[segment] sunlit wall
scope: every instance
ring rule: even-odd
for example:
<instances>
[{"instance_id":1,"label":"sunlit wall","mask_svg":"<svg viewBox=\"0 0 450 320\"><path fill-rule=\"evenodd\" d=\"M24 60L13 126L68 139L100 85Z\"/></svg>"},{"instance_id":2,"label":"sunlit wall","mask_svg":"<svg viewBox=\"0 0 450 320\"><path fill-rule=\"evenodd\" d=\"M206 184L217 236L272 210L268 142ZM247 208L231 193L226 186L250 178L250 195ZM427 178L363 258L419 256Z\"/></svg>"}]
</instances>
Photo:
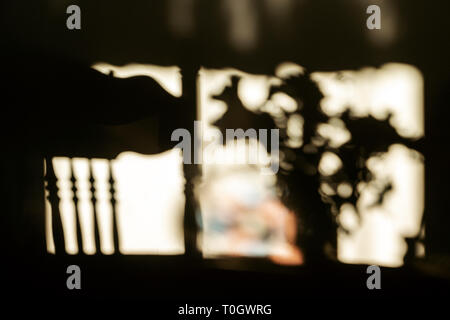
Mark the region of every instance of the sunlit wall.
<instances>
[{"instance_id":1,"label":"sunlit wall","mask_svg":"<svg viewBox=\"0 0 450 320\"><path fill-rule=\"evenodd\" d=\"M278 94L268 100L270 86L279 84L290 74L303 73L302 67L292 63L283 63L275 70L273 76L248 74L234 69L212 70L201 68L199 77L198 118L201 122L202 142L202 180L196 189L203 223L198 243L206 257L225 255L256 256L295 256L300 261L290 245L294 232L288 228L295 223L290 212L278 201L275 185L276 175L267 171L259 171L270 163L270 153L257 141L242 141L228 146L217 139L220 131L212 124L228 110L225 102L212 98L230 84L232 74L241 77L238 88L239 98L246 109L276 115L277 110L294 110L298 107L293 99L286 95ZM371 184L359 185L361 196L357 203L360 217L350 204L340 207L339 220L351 233L339 232L337 254L340 261L348 263L366 263L390 266L401 266L406 248L404 237L416 237L421 231L421 222L424 206L424 168L422 155L402 145L392 145L388 152L369 159L367 165L376 178ZM120 253L128 254L178 254L184 252L182 223L184 210L182 158L178 149L156 155L142 155L128 152L120 155L111 162L116 182ZM373 116L381 120L392 112L391 123L401 136L419 138L424 134L423 105L423 77L414 66L392 63L379 67L311 74L325 96L321 103L322 111L330 117L338 117L348 107L355 117ZM92 167L96 182L97 211L100 231L101 248L95 248L93 236L93 211L87 173L88 159L59 157L52 160L58 180L61 213L67 253L75 254L80 251L90 254L100 251L105 254L112 254L111 207L106 181L106 164L104 159L92 159ZM179 69L175 67L165 68L155 66L131 65L120 67L99 63L94 68L108 75L112 70L115 77L142 75L153 77L173 96L181 96L181 83ZM317 132L338 146L349 139L349 132L336 121L320 125ZM70 179L70 161L77 181L83 248L77 246L73 195ZM221 214L242 216L243 211L249 213L248 219L229 218L240 226L239 232L222 234L213 228L222 226L213 223ZM289 139L287 143L299 147L302 143L303 119L293 116L287 120ZM371 206L378 182L390 178L393 186L381 206ZM340 166L339 160L331 154L324 154L318 170L322 173L331 172ZM47 200L46 208L47 246L49 252L54 252L50 205ZM258 238L271 222L278 226L271 231L273 236L266 242ZM256 156L257 161L249 166L250 155ZM417 255L423 254L424 247L417 247ZM256 238L246 237L252 233ZM277 211L276 218L271 217Z\"/></svg>"}]
</instances>

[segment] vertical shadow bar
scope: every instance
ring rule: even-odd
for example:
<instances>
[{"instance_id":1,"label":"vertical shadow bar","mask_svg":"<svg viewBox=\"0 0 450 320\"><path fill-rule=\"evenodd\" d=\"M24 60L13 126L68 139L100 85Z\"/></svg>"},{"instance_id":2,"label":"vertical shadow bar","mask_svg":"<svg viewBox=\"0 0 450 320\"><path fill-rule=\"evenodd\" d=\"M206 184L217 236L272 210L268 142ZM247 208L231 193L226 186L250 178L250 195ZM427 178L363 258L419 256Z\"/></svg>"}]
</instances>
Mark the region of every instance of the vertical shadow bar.
<instances>
[{"instance_id":1,"label":"vertical shadow bar","mask_svg":"<svg viewBox=\"0 0 450 320\"><path fill-rule=\"evenodd\" d=\"M95 195L96 191L95 186L95 180L93 174L92 163L92 159L89 159L89 180L90 184L91 200L93 208L94 233L94 237L96 254L100 253L100 242L99 227L98 223L96 206L97 200Z\"/></svg>"},{"instance_id":2,"label":"vertical shadow bar","mask_svg":"<svg viewBox=\"0 0 450 320\"><path fill-rule=\"evenodd\" d=\"M115 190L115 181L113 176L111 160L108 160L109 176L109 180L108 180L110 188L109 190L110 192L111 200L110 200L112 208L112 224L113 240L114 254L119 254L119 240L118 227L117 220L116 201L117 203L115 196L116 191Z\"/></svg>"},{"instance_id":3,"label":"vertical shadow bar","mask_svg":"<svg viewBox=\"0 0 450 320\"><path fill-rule=\"evenodd\" d=\"M74 173L73 164L73 160L71 157L70 161L70 165L71 175L70 180L72 184L73 200L74 205L75 209L76 229L77 242L78 248L78 252L79 254L83 254L83 242L81 229L80 216L79 205L78 207L79 200L77 194L78 191L76 185L77 180L76 179Z\"/></svg>"},{"instance_id":4,"label":"vertical shadow bar","mask_svg":"<svg viewBox=\"0 0 450 320\"><path fill-rule=\"evenodd\" d=\"M60 200L58 194L57 177L56 177L52 163L52 159L49 157L45 157L46 165L46 173L44 179L47 183L46 188L48 192L47 198L50 203L52 212L51 216L52 218L52 231L55 249L55 254L61 254L65 253L65 244L63 228L59 206Z\"/></svg>"},{"instance_id":5,"label":"vertical shadow bar","mask_svg":"<svg viewBox=\"0 0 450 320\"><path fill-rule=\"evenodd\" d=\"M194 162L195 152L198 152L195 147L197 143L192 140L191 147L191 164L183 164L183 168L184 176L186 181L185 186L185 202L184 225L184 234L185 252L186 256L196 259L201 257L197 245L197 240L198 228L196 220L196 206L194 192L194 180L197 176L199 172L197 166ZM197 79L199 68L191 65L185 65L182 69L182 83L183 97L187 103L186 108L186 127L189 131L194 139L194 121L196 120L197 98Z\"/></svg>"}]
</instances>

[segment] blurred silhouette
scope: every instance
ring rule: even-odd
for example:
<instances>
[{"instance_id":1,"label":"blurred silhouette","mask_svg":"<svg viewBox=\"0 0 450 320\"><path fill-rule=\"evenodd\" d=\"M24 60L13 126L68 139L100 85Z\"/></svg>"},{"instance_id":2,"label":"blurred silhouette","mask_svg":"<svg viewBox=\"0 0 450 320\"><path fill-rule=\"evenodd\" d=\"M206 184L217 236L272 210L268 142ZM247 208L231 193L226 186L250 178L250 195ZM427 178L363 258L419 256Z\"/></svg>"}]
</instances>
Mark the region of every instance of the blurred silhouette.
<instances>
[{"instance_id":1,"label":"blurred silhouette","mask_svg":"<svg viewBox=\"0 0 450 320\"><path fill-rule=\"evenodd\" d=\"M226 87L221 94L213 96L214 99L225 102L228 107L227 112L213 124L220 128L223 137L226 137L226 129L240 128L245 131L249 129L255 129L258 134L259 129L276 129L277 127L272 117L266 113L255 111L251 111L244 107L237 93L237 86L240 79L238 76L231 76L231 85ZM271 149L271 139L267 139L267 143L266 148L269 153Z\"/></svg>"},{"instance_id":2,"label":"blurred silhouette","mask_svg":"<svg viewBox=\"0 0 450 320\"><path fill-rule=\"evenodd\" d=\"M357 212L356 204L360 196L358 185L362 182L370 183L375 178L367 166L367 160L371 157L388 151L389 147L394 144L402 144L412 149L423 151L423 138L414 140L402 137L390 123L390 115L382 121L371 116L363 118L352 117L348 108L339 118L351 136L349 140L338 146L332 144L330 140L319 133L319 125L328 123L332 118L321 111L320 102L323 96L316 84L310 78L310 73L288 76L281 85L271 87L268 100L277 93L285 93L297 102L298 110L290 112L284 111L282 115L278 115L283 121L276 122L272 116L265 112L248 110L241 102L237 89L240 78L232 77L231 86L226 87L222 93L213 97L225 102L228 108L223 117L214 123L224 133L226 128L241 128L245 130L249 128L280 128L280 141L281 169L276 176L281 195L281 199L286 206L295 212L298 218L298 231L297 244L302 248L307 262L335 258L336 238L337 227L347 231L339 223L338 216L341 206L345 203L351 203ZM301 131L302 145L293 147L288 142L288 119L294 115L299 115L303 121L303 128L295 128ZM343 165L330 175L322 174L319 170L319 163L326 152L337 155ZM377 199L372 206L381 206L385 196L394 187L388 179L378 190ZM343 195L338 192L338 187L343 184L348 185L350 191ZM324 182L333 190L327 194L320 190Z\"/></svg>"},{"instance_id":3,"label":"blurred silhouette","mask_svg":"<svg viewBox=\"0 0 450 320\"><path fill-rule=\"evenodd\" d=\"M115 78L113 74L105 75L91 68L85 63L70 62L59 58L41 56L27 57L22 60L18 56L6 67L5 74L10 80L6 93L8 100L21 107L13 111L15 119L24 119L17 130L22 130L23 137L45 160L46 172L45 176L47 195L52 207L53 235L57 254L64 253L64 239L59 210L58 181L53 169L52 158L56 156L113 159L121 152L132 151L144 154L154 154L163 152L173 148L176 143L171 141L171 133L177 128L190 127L185 113L189 113L184 97L180 98L174 97L165 90L152 78L145 76L136 76L128 78ZM89 181L94 211L95 239L97 251L99 251L99 230L95 212L96 195L95 182L91 167ZM110 167L109 185L113 210L115 209L114 180ZM76 180L71 169L71 187L74 192L73 201L77 209ZM113 227L115 253L118 253L118 237L117 226L114 219ZM80 224L77 220L78 247L82 249Z\"/></svg>"},{"instance_id":4,"label":"blurred silhouette","mask_svg":"<svg viewBox=\"0 0 450 320\"><path fill-rule=\"evenodd\" d=\"M47 160L48 190L57 208L57 182L51 169L51 158L57 156L114 159L119 152L131 150L146 154L158 153L170 147L171 128L185 127L184 122L192 126L195 100L178 99L164 93L151 79L139 77L119 79L101 74L88 67L99 60L120 66L132 62L179 66L189 74L183 81L195 87L195 71L200 67L217 69L230 67L256 74L270 74L281 61L291 61L310 67L313 71L356 70L364 66L378 66L388 61L399 61L413 65L423 74L427 148L423 148L423 140L411 141L398 137L387 120L352 118L349 113L340 116L351 136L351 140L337 147L317 135L317 124L331 121L317 108L320 95L306 77L291 77L281 86L272 88L272 92L284 91L298 102L299 110L284 115L286 119L297 115L303 119L302 145L283 144L280 156L284 163L278 175L283 201L296 211L300 227L297 241L305 248L306 262L335 238L336 228L342 228L336 220L336 211L343 201L355 203L358 197L357 181L369 181L374 178L364 162L371 154L382 152L392 143L403 143L423 153L426 158L426 241L427 259L433 254L448 256L450 249L448 183L450 179L448 113L450 46L445 46L445 37L436 36L437 31L444 36L450 25L448 1L378 1L383 9L383 28L375 32L364 27L368 1L288 0L242 1L178 0L167 1L149 0L128 5L117 1L76 1L82 9L82 30L73 33L65 28L65 1L2 1L2 100L2 192L4 199L0 216L2 228L2 266L6 267L3 288L8 293L6 306L30 307L33 303L50 311L62 301L74 305L100 298L127 299L148 297L147 301L156 301L164 315L168 312L167 304L157 301L165 298L184 302L188 299L220 299L231 296L244 302L253 296L272 304L272 299L290 301L285 310L298 312L299 302L318 297L321 307L329 306L323 298L351 297L373 299L375 293L364 286L366 266L314 264L314 268L273 269L258 265L258 273L220 269L206 260L194 264L188 259L153 257L73 257L44 255L43 158ZM437 277L449 262L437 259L426 276L407 265L397 269L383 268L383 296L398 301L399 296L416 299L449 293L448 271ZM259 115L241 107L236 95L229 103L228 119L222 128L249 127L273 128L273 124L263 111ZM64 269L75 261L86 268L86 285L79 296L64 287ZM333 153L342 161L342 167L330 176L323 176L317 168L325 152ZM333 197L319 189L325 182L335 192L342 182L351 184L351 194L343 200L337 192ZM396 186L384 180L373 205L382 204ZM418 304L410 304L402 310L416 311L415 305L424 305L424 299ZM285 128L280 127L281 139L289 140ZM407 247L414 248L415 239L410 239ZM188 173L188 179L196 175L194 170ZM274 315L282 309L274 307ZM157 307L153 302L152 314Z\"/></svg>"}]
</instances>

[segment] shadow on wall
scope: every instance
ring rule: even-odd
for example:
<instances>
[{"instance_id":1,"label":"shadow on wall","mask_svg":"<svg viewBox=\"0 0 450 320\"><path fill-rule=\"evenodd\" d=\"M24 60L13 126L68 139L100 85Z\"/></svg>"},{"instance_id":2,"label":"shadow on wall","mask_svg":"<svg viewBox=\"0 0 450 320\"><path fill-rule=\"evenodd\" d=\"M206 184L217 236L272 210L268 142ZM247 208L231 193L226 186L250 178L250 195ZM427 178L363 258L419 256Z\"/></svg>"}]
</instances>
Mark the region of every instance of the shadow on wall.
<instances>
[{"instance_id":1,"label":"shadow on wall","mask_svg":"<svg viewBox=\"0 0 450 320\"><path fill-rule=\"evenodd\" d=\"M422 149L423 124L422 77L415 67L399 64L387 64L378 69L368 68L357 71L343 71L327 73L309 73L294 63L283 63L275 71L275 76L249 74L233 69L217 70L201 69L199 106L203 128L202 138L207 145L218 131L235 128L280 129L280 172L268 179L267 188L258 193L246 193L254 183L261 185L250 166L216 166L214 157L203 163L203 185L217 186L221 196L228 185L248 186L239 196L231 192L232 199L223 203L236 203L235 208L223 207L210 188L199 188L200 207L204 221L201 245L205 256L230 255L270 256L285 243L302 249L295 261L320 259L336 247L338 260L350 263L373 263L390 266L400 266L407 250L423 252L420 241L423 209L423 164L419 153ZM173 150L163 154L151 156L124 153L111 162L115 179L121 253L180 254L184 252L182 222L183 184L180 155ZM90 254L98 250L106 254L114 252L114 241L111 229L111 211L105 199L110 199L101 169L105 162L99 158L91 160L94 174L99 180L94 183L99 231L97 241L93 220L94 208L87 178L87 159L75 156L70 158L53 158L53 165L59 181L65 248L68 253L84 252ZM177 101L181 88L178 69L138 65L119 67L97 63L94 68L115 79L142 79L152 77L171 94L168 101ZM280 227L268 232L267 224L272 218L256 212L267 212L258 205L271 208L278 207ZM70 163L72 163L78 201L81 230L77 238L73 187L70 183L71 176ZM229 150L221 154L242 152L217 143L213 140L211 150ZM414 248L407 248L403 238L414 238ZM107 128L120 138L120 125ZM140 132L135 130L125 141L129 144ZM48 251L54 251L51 235L48 231ZM255 145L243 143L240 147L249 148L251 154ZM170 131L166 128L163 140L170 141ZM174 128L179 122L175 121L167 128ZM263 152L270 156L271 147ZM146 80L140 84L146 91ZM148 141L138 141L143 145Z\"/></svg>"}]
</instances>

